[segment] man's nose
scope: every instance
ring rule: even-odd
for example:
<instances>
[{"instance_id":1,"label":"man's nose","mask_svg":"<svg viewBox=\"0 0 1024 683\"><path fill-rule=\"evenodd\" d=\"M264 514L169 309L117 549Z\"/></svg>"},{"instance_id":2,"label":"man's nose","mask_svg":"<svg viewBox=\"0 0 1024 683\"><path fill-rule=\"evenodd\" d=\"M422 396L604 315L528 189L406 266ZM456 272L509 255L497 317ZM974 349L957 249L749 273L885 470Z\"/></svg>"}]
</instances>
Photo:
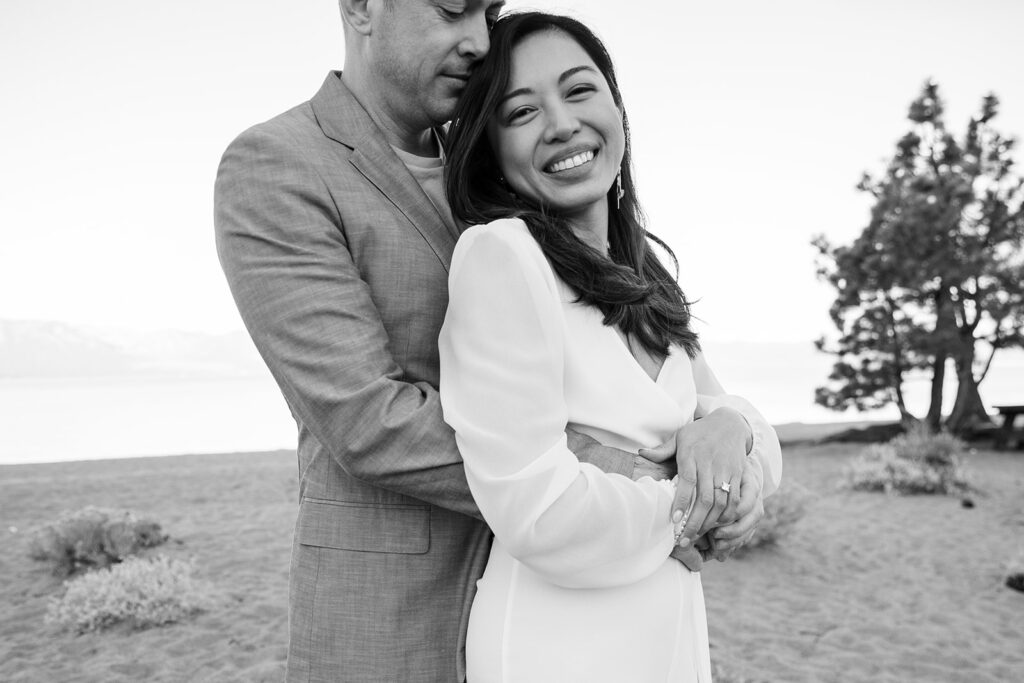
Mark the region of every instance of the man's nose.
<instances>
[{"instance_id":1,"label":"man's nose","mask_svg":"<svg viewBox=\"0 0 1024 683\"><path fill-rule=\"evenodd\" d=\"M474 17L465 22L465 33L458 46L458 52L460 56L476 61L482 59L487 53L489 49L489 29L487 16L481 12Z\"/></svg>"}]
</instances>

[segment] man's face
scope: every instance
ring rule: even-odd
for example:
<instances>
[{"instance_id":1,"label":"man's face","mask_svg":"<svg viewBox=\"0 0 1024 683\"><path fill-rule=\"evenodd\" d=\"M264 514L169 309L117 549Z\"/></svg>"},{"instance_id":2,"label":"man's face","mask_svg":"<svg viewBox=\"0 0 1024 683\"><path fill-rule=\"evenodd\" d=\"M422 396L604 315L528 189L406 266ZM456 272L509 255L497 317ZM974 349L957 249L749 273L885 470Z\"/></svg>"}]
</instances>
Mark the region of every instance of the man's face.
<instances>
[{"instance_id":1,"label":"man's face","mask_svg":"<svg viewBox=\"0 0 1024 683\"><path fill-rule=\"evenodd\" d=\"M502 8L504 0L391 0L390 7L382 4L373 28L371 58L382 102L390 111L391 117L414 129L423 129L446 122L450 119L471 70L485 55L489 47L489 30Z\"/></svg>"}]
</instances>

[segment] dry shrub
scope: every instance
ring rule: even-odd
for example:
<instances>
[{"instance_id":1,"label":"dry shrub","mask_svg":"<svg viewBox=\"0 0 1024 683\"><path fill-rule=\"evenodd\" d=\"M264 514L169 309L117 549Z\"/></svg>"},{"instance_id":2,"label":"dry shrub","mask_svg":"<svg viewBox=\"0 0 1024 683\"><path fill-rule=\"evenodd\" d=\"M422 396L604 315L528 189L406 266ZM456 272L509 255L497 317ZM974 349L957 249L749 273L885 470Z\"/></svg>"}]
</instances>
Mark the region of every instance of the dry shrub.
<instances>
[{"instance_id":1,"label":"dry shrub","mask_svg":"<svg viewBox=\"0 0 1024 683\"><path fill-rule=\"evenodd\" d=\"M81 569L100 568L119 562L143 549L157 546L165 542L169 536L162 533L160 525L150 520L136 518L130 511L115 511L90 506L72 513L66 513L56 521L35 531L30 538L29 554L34 559L53 563L55 573L67 576Z\"/></svg>"},{"instance_id":2,"label":"dry shrub","mask_svg":"<svg viewBox=\"0 0 1024 683\"><path fill-rule=\"evenodd\" d=\"M737 550L736 555L741 556L754 549L777 545L790 531L793 527L805 514L811 496L806 488L795 482L784 481L780 488L772 495L764 500L764 516L760 521L751 540Z\"/></svg>"},{"instance_id":3,"label":"dry shrub","mask_svg":"<svg viewBox=\"0 0 1024 683\"><path fill-rule=\"evenodd\" d=\"M74 630L78 633L99 630L123 623L136 630L177 622L212 607L213 602L209 586L192 578L193 564L158 556L154 558L132 557L115 566L86 574L65 582L65 592L63 596L51 599L47 609L46 622Z\"/></svg>"},{"instance_id":4,"label":"dry shrub","mask_svg":"<svg viewBox=\"0 0 1024 683\"><path fill-rule=\"evenodd\" d=\"M932 433L924 426L918 426L884 444L871 446L851 461L845 472L848 483L854 490L880 491L913 494L939 494L962 493L970 489L961 457L966 446L957 438L947 433Z\"/></svg>"}]
</instances>

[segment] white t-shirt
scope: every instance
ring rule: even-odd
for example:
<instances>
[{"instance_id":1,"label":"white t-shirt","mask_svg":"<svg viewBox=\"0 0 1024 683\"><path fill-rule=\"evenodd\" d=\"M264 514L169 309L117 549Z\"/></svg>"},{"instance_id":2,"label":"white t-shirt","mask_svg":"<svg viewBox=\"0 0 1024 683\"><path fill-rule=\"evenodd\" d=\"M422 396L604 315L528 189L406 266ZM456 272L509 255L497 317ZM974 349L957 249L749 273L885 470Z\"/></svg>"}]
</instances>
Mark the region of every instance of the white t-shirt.
<instances>
[{"instance_id":1,"label":"white t-shirt","mask_svg":"<svg viewBox=\"0 0 1024 683\"><path fill-rule=\"evenodd\" d=\"M444 159L443 152L438 157L421 157L392 146L398 156L416 180L444 221L452 228L456 227L447 199L444 184Z\"/></svg>"}]
</instances>

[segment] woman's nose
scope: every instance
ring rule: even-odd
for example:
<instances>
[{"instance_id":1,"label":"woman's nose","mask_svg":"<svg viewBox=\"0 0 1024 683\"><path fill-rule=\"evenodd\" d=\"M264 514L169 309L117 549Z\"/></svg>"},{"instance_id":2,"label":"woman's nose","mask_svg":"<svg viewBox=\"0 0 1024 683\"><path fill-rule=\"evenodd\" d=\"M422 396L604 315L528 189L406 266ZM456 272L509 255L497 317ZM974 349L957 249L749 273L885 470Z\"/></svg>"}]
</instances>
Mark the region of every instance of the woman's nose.
<instances>
[{"instance_id":1,"label":"woman's nose","mask_svg":"<svg viewBox=\"0 0 1024 683\"><path fill-rule=\"evenodd\" d=\"M545 133L545 141L549 142L562 141L567 140L580 129L579 119L565 106L549 107L549 116Z\"/></svg>"}]
</instances>

